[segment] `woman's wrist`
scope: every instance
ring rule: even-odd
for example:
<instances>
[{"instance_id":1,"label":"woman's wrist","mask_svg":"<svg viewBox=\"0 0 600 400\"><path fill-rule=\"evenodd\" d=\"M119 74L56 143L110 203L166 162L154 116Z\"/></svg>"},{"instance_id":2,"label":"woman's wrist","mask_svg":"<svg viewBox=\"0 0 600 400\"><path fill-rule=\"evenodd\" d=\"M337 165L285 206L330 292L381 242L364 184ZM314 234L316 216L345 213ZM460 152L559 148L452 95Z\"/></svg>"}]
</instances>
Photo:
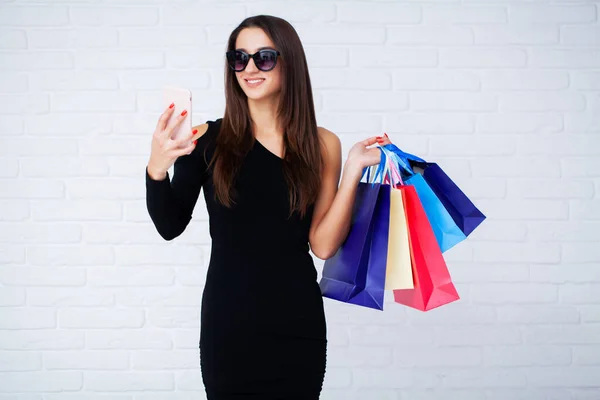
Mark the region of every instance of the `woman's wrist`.
<instances>
[{"instance_id":1,"label":"woman's wrist","mask_svg":"<svg viewBox=\"0 0 600 400\"><path fill-rule=\"evenodd\" d=\"M353 185L358 185L363 174L363 169L361 166L349 159L345 163L343 170L342 178L342 182L348 181L347 182Z\"/></svg>"},{"instance_id":2,"label":"woman's wrist","mask_svg":"<svg viewBox=\"0 0 600 400\"><path fill-rule=\"evenodd\" d=\"M161 181L165 179L167 174L167 172L156 169L149 163L147 166L147 171L150 178L156 181Z\"/></svg>"}]
</instances>

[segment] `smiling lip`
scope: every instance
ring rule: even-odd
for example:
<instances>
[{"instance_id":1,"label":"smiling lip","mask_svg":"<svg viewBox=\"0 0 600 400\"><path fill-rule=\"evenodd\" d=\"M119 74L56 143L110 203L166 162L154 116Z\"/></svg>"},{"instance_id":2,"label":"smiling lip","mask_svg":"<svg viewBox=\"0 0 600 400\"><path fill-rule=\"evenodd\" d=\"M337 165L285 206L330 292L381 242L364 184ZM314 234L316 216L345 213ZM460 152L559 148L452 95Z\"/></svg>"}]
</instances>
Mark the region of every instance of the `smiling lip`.
<instances>
[{"instance_id":1,"label":"smiling lip","mask_svg":"<svg viewBox=\"0 0 600 400\"><path fill-rule=\"evenodd\" d=\"M263 78L254 78L252 79L244 79L246 83L249 87L256 87L260 85L264 82L265 79Z\"/></svg>"}]
</instances>

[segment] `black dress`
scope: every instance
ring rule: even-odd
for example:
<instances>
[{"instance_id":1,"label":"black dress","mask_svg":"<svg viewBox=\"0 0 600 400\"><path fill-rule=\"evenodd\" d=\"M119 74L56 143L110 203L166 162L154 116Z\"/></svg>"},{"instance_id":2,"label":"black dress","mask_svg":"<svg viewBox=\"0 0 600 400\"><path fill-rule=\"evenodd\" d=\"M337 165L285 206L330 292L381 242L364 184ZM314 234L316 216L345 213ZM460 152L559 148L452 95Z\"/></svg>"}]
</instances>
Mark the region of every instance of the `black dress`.
<instances>
[{"instance_id":1,"label":"black dress","mask_svg":"<svg viewBox=\"0 0 600 400\"><path fill-rule=\"evenodd\" d=\"M229 209L216 200L211 171L207 169L207 163L214 154L215 139L222 120L208 121L208 130L199 140L193 152L175 160L173 179L154 180L146 173L146 197L148 211L157 230L164 239L170 240L181 234L188 224L202 187L208 210L212 249L201 305L200 358L202 377L209 400L234 399L319 399L326 367L326 325L322 297L317 280L317 273L309 252L308 235L313 209L302 219L297 213L289 217L288 191L282 168L284 161L257 141L245 159L234 186L237 193L236 204Z\"/></svg>"}]
</instances>

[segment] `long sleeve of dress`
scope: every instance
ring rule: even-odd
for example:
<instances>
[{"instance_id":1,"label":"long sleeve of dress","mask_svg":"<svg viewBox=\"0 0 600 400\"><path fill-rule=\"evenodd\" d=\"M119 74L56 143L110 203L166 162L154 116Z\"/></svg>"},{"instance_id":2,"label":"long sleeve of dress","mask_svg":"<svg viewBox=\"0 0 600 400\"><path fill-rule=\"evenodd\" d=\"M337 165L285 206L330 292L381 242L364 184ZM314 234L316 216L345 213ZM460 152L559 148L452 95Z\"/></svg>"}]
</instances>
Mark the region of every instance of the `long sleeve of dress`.
<instances>
[{"instance_id":1,"label":"long sleeve of dress","mask_svg":"<svg viewBox=\"0 0 600 400\"><path fill-rule=\"evenodd\" d=\"M202 185L206 179L207 164L204 158L204 150L208 141L208 131L199 138L195 149L191 154L178 157L174 164L172 179L168 172L164 180L155 180L148 173L148 167L146 166L145 176L146 188L146 205L150 216L159 234L166 240L171 240L182 234L191 220L193 211L199 197Z\"/></svg>"}]
</instances>

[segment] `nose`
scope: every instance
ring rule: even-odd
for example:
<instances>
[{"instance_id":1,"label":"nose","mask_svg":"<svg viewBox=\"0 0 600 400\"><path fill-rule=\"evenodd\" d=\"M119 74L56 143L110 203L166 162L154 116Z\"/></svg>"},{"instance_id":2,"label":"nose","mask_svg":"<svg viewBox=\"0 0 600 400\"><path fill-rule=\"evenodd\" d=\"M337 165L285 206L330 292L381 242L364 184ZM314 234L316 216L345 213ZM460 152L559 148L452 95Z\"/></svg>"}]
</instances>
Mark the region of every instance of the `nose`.
<instances>
[{"instance_id":1,"label":"nose","mask_svg":"<svg viewBox=\"0 0 600 400\"><path fill-rule=\"evenodd\" d=\"M249 73L260 71L254 62L254 58L250 57L250 60L248 60L248 65L246 65L246 72L251 72Z\"/></svg>"},{"instance_id":2,"label":"nose","mask_svg":"<svg viewBox=\"0 0 600 400\"><path fill-rule=\"evenodd\" d=\"M254 72L259 71L258 68L257 68L253 58L251 56L248 63L248 64L246 67L246 71L249 72Z\"/></svg>"}]
</instances>

